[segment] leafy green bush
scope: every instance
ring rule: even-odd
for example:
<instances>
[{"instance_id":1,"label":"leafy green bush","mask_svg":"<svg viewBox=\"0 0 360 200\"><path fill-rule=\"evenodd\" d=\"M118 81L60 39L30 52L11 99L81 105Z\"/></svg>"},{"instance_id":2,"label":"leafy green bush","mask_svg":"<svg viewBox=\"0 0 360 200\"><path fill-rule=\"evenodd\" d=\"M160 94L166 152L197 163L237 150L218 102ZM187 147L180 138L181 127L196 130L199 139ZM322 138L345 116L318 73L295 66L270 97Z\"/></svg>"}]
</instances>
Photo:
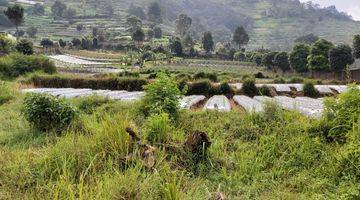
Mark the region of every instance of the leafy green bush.
<instances>
[{"instance_id":1,"label":"leafy green bush","mask_svg":"<svg viewBox=\"0 0 360 200\"><path fill-rule=\"evenodd\" d=\"M360 89L355 86L351 86L348 91L339 95L337 99L330 98L325 101L325 110L326 122L332 127L329 131L325 137L330 137L336 141L343 142L346 140L346 136L347 132L353 129L354 123L358 123L360 119Z\"/></svg>"},{"instance_id":2,"label":"leafy green bush","mask_svg":"<svg viewBox=\"0 0 360 200\"><path fill-rule=\"evenodd\" d=\"M282 84L286 83L285 79L280 77L281 78L278 78L274 79L274 83L278 84Z\"/></svg>"},{"instance_id":3,"label":"leafy green bush","mask_svg":"<svg viewBox=\"0 0 360 200\"><path fill-rule=\"evenodd\" d=\"M216 73L211 73L199 72L194 75L194 79L198 80L199 79L208 79L214 82L217 82L218 81L218 77L217 77Z\"/></svg>"},{"instance_id":4,"label":"leafy green bush","mask_svg":"<svg viewBox=\"0 0 360 200\"><path fill-rule=\"evenodd\" d=\"M319 94L315 87L313 82L309 81L307 81L304 83L303 90L305 96L315 98L319 96Z\"/></svg>"},{"instance_id":5,"label":"leafy green bush","mask_svg":"<svg viewBox=\"0 0 360 200\"><path fill-rule=\"evenodd\" d=\"M178 117L179 107L179 100L181 93L175 81L170 77L163 73L159 73L157 76L159 78L156 81L145 86L146 95L143 100L142 108L146 116L154 114L158 114L163 112L169 114L170 118L175 119Z\"/></svg>"},{"instance_id":6,"label":"leafy green bush","mask_svg":"<svg viewBox=\"0 0 360 200\"><path fill-rule=\"evenodd\" d=\"M5 56L0 58L0 75L7 78L14 78L27 73L38 71L40 71L51 74L56 72L56 68L53 62L52 62L47 58L44 56L31 55L31 56L19 54L11 54L7 56Z\"/></svg>"},{"instance_id":7,"label":"leafy green bush","mask_svg":"<svg viewBox=\"0 0 360 200\"><path fill-rule=\"evenodd\" d=\"M263 96L271 96L271 90L268 86L264 85L260 87L259 90L259 94Z\"/></svg>"},{"instance_id":8,"label":"leafy green bush","mask_svg":"<svg viewBox=\"0 0 360 200\"><path fill-rule=\"evenodd\" d=\"M171 120L169 119L169 115L166 113L161 113L159 114L155 114L150 116L145 123L145 133L147 140L153 143L162 143L166 142L168 138L168 134L170 133L172 129Z\"/></svg>"},{"instance_id":9,"label":"leafy green bush","mask_svg":"<svg viewBox=\"0 0 360 200\"><path fill-rule=\"evenodd\" d=\"M4 104L13 99L15 95L13 90L6 82L0 81L0 105Z\"/></svg>"},{"instance_id":10,"label":"leafy green bush","mask_svg":"<svg viewBox=\"0 0 360 200\"><path fill-rule=\"evenodd\" d=\"M210 95L212 92L212 87L211 83L207 80L198 80L200 81L193 82L189 84L188 83L188 88L187 95L198 95L202 94L206 96Z\"/></svg>"},{"instance_id":11,"label":"leafy green bush","mask_svg":"<svg viewBox=\"0 0 360 200\"><path fill-rule=\"evenodd\" d=\"M254 96L258 94L258 89L255 84L255 79L251 78L248 78L244 80L242 87L242 89L241 89L243 93L249 96Z\"/></svg>"},{"instance_id":12,"label":"leafy green bush","mask_svg":"<svg viewBox=\"0 0 360 200\"><path fill-rule=\"evenodd\" d=\"M32 55L34 53L33 48L33 43L30 41L26 39L21 39L16 45L15 47L18 52L23 54L26 55Z\"/></svg>"},{"instance_id":13,"label":"leafy green bush","mask_svg":"<svg viewBox=\"0 0 360 200\"><path fill-rule=\"evenodd\" d=\"M30 94L24 99L23 113L27 121L35 128L40 131L48 132L49 131L53 131L60 132L66 129L70 125L77 115L77 111L73 106L66 102L62 99L58 99L54 97L48 95L40 94Z\"/></svg>"},{"instance_id":14,"label":"leafy green bush","mask_svg":"<svg viewBox=\"0 0 360 200\"><path fill-rule=\"evenodd\" d=\"M221 83L221 85L219 87L219 93L222 94L228 95L229 94L233 94L234 92L230 85L228 83L224 82L225 83Z\"/></svg>"}]
</instances>

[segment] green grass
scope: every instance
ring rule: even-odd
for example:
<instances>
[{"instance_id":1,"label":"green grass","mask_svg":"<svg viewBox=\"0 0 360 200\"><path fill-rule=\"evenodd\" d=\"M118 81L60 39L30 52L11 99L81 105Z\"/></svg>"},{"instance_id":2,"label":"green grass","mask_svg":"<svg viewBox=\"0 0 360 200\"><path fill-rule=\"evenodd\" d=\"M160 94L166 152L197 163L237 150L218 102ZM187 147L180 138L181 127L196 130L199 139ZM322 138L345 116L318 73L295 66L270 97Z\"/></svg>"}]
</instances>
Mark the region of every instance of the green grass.
<instances>
[{"instance_id":1,"label":"green grass","mask_svg":"<svg viewBox=\"0 0 360 200\"><path fill-rule=\"evenodd\" d=\"M352 174L344 171L340 162L349 144L341 145L326 143L319 138L310 135L309 128L317 121L306 118L297 113L285 112L271 105L264 114L244 114L233 111L229 113L194 111L182 111L178 120L168 132L169 140L157 148L154 155L155 165L149 168L141 155L141 147L133 143L125 131L125 127L131 127L137 132L142 141L146 141L146 126L144 118L137 112L138 103L125 104L120 102L104 102L97 105L95 111L90 114L82 113L70 128L61 135L39 133L30 127L21 114L23 95L19 94L6 105L0 105L0 199L7 199L207 199L219 192L229 199L358 199L359 180ZM187 159L183 152L183 144L188 134L196 130L205 131L212 142L207 159L197 164ZM349 134L355 136L359 134L359 124L355 124ZM69 101L79 107L85 100L77 99Z\"/></svg>"}]
</instances>

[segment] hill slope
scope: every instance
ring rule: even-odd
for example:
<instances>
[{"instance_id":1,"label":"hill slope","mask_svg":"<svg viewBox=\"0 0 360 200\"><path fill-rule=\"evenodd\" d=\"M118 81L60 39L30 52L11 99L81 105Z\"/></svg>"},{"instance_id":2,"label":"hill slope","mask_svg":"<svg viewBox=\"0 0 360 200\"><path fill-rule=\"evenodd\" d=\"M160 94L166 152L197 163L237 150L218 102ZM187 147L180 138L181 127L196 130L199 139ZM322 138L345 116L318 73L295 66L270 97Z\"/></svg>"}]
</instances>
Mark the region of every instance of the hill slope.
<instances>
[{"instance_id":1,"label":"hill slope","mask_svg":"<svg viewBox=\"0 0 360 200\"><path fill-rule=\"evenodd\" d=\"M285 50L291 48L293 42L295 38L311 33L313 33L319 36L337 43L343 42L350 43L354 34L360 33L360 23L352 20L350 17L343 13L338 12L335 7L324 8L320 8L313 4L303 4L296 0L159 0L163 10L165 20L162 26L166 33L171 33L174 29L174 22L177 16L181 13L185 13L193 18L192 32L195 38L200 38L203 31L208 30L212 31L216 41L225 41L231 39L232 33L236 26L243 25L249 31L251 38L248 48L258 48L262 47L269 48L276 50ZM68 5L77 10L78 15L85 19L76 19L74 24L70 25L65 22L53 20L50 15L50 7L54 1L48 0L45 2L46 8L46 16L28 16L24 26L36 25L40 30L40 36L47 36L70 37L84 34L77 33L75 28L77 24L82 23L90 27L97 26L105 28L116 35L127 35L122 31L125 27L124 22L127 12L128 7L132 3L143 8L146 13L148 5L153 1L145 0L103 0L95 1L91 0L79 1L61 0ZM97 17L96 15L106 14L106 5L111 5L114 10L114 16L110 19ZM86 31L89 33L90 29Z\"/></svg>"}]
</instances>

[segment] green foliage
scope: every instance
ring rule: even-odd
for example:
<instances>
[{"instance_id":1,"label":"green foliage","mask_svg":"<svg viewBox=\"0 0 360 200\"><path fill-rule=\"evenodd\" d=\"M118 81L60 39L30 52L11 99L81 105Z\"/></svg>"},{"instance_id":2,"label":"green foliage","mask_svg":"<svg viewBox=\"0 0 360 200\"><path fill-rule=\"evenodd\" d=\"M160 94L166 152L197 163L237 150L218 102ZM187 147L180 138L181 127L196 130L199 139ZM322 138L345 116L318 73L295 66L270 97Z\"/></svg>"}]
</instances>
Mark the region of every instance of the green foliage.
<instances>
[{"instance_id":1,"label":"green foliage","mask_svg":"<svg viewBox=\"0 0 360 200\"><path fill-rule=\"evenodd\" d=\"M86 97L82 99L78 106L79 110L87 114L93 114L96 110L99 107L110 102L111 102L110 99L100 96L94 95L92 96Z\"/></svg>"},{"instance_id":2,"label":"green foliage","mask_svg":"<svg viewBox=\"0 0 360 200\"><path fill-rule=\"evenodd\" d=\"M38 31L38 29L36 28L37 27L31 26L27 28L26 31L26 32L29 37L34 38L36 35Z\"/></svg>"},{"instance_id":3,"label":"green foliage","mask_svg":"<svg viewBox=\"0 0 360 200\"><path fill-rule=\"evenodd\" d=\"M145 123L145 131L146 139L152 143L152 144L156 144L165 143L169 138L169 132L170 134L173 128L171 124L171 120L169 119L169 115L166 113L160 113L158 114L154 114L147 118L146 122Z\"/></svg>"},{"instance_id":4,"label":"green foliage","mask_svg":"<svg viewBox=\"0 0 360 200\"><path fill-rule=\"evenodd\" d=\"M47 58L44 56L30 55L30 56L19 54L11 54L0 58L0 75L6 78L14 78L18 77L18 76L37 71L40 71L51 74L56 72L56 68L53 62L52 62Z\"/></svg>"},{"instance_id":5,"label":"green foliage","mask_svg":"<svg viewBox=\"0 0 360 200\"><path fill-rule=\"evenodd\" d=\"M204 50L208 53L214 50L214 43L211 32L205 32L202 39L202 43Z\"/></svg>"},{"instance_id":6,"label":"green foliage","mask_svg":"<svg viewBox=\"0 0 360 200\"><path fill-rule=\"evenodd\" d=\"M18 33L18 26L20 26L24 21L24 8L17 4L16 4L12 6L7 8L7 9L4 13L8 18L16 27Z\"/></svg>"},{"instance_id":7,"label":"green foliage","mask_svg":"<svg viewBox=\"0 0 360 200\"><path fill-rule=\"evenodd\" d=\"M239 61L245 61L246 60L246 56L245 53L244 53L240 51L239 51L235 53L234 56L234 60Z\"/></svg>"},{"instance_id":8,"label":"green foliage","mask_svg":"<svg viewBox=\"0 0 360 200\"><path fill-rule=\"evenodd\" d=\"M170 40L170 49L172 53L179 57L183 56L183 49L182 44L179 38L174 38Z\"/></svg>"},{"instance_id":9,"label":"green foliage","mask_svg":"<svg viewBox=\"0 0 360 200\"><path fill-rule=\"evenodd\" d=\"M66 10L67 6L63 3L62 2L57 0L57 2L56 0L52 6L51 5L51 10L54 16L55 17L56 17L60 18L64 16L64 11Z\"/></svg>"},{"instance_id":10,"label":"green foliage","mask_svg":"<svg viewBox=\"0 0 360 200\"><path fill-rule=\"evenodd\" d=\"M154 33L154 37L158 39L162 38L162 29L160 27L156 26L153 28Z\"/></svg>"},{"instance_id":11,"label":"green foliage","mask_svg":"<svg viewBox=\"0 0 360 200\"><path fill-rule=\"evenodd\" d=\"M145 115L149 115L158 114L163 112L169 114L171 119L175 119L178 117L180 92L175 81L170 77L163 73L159 73L155 82L151 83L145 87L146 94L143 100L142 108Z\"/></svg>"},{"instance_id":12,"label":"green foliage","mask_svg":"<svg viewBox=\"0 0 360 200\"><path fill-rule=\"evenodd\" d=\"M41 40L40 45L41 45L45 48L48 48L53 46L54 45L53 41L48 38L45 38Z\"/></svg>"},{"instance_id":13,"label":"green foliage","mask_svg":"<svg viewBox=\"0 0 360 200\"><path fill-rule=\"evenodd\" d=\"M200 79L208 79L213 82L217 82L218 81L218 77L216 73L199 72L198 72L194 74L193 78L197 80Z\"/></svg>"},{"instance_id":14,"label":"green foliage","mask_svg":"<svg viewBox=\"0 0 360 200\"><path fill-rule=\"evenodd\" d=\"M308 67L310 70L317 71L325 71L329 70L329 61L327 57L322 55L316 55L318 56L310 55L308 58Z\"/></svg>"},{"instance_id":15,"label":"green foliage","mask_svg":"<svg viewBox=\"0 0 360 200\"><path fill-rule=\"evenodd\" d=\"M15 94L14 89L9 85L11 84L5 83L7 82L0 81L0 106L6 103L15 98Z\"/></svg>"},{"instance_id":16,"label":"green foliage","mask_svg":"<svg viewBox=\"0 0 360 200\"><path fill-rule=\"evenodd\" d=\"M63 88L89 88L93 89L116 90L139 91L142 91L144 86L149 83L146 79L133 77L118 77L102 78L98 78L70 76L55 75L51 76L43 75L35 75L30 77L26 82L30 84L33 84L38 87Z\"/></svg>"},{"instance_id":17,"label":"green foliage","mask_svg":"<svg viewBox=\"0 0 360 200\"><path fill-rule=\"evenodd\" d=\"M275 57L278 52L270 52L265 54L264 53L262 60L262 65L268 68L268 69L272 69L275 65L274 61Z\"/></svg>"},{"instance_id":18,"label":"green foliage","mask_svg":"<svg viewBox=\"0 0 360 200\"><path fill-rule=\"evenodd\" d=\"M339 95L337 99L332 98L325 100L325 111L326 121L329 126L332 127L329 131L326 136L331 138L335 141L342 142L346 141L346 137L348 132L354 128L354 124L359 123L360 119L360 89L355 86L349 86L349 90L346 92Z\"/></svg>"},{"instance_id":19,"label":"green foliage","mask_svg":"<svg viewBox=\"0 0 360 200\"><path fill-rule=\"evenodd\" d=\"M360 35L355 35L353 39L353 45L354 53L354 57L358 59L360 58Z\"/></svg>"},{"instance_id":20,"label":"green foliage","mask_svg":"<svg viewBox=\"0 0 360 200\"><path fill-rule=\"evenodd\" d=\"M273 61L275 65L276 66L278 67L284 72L290 69L289 57L288 56L287 52L279 52L281 53L277 53L274 58L274 61Z\"/></svg>"},{"instance_id":21,"label":"green foliage","mask_svg":"<svg viewBox=\"0 0 360 200\"><path fill-rule=\"evenodd\" d=\"M249 36L243 26L240 26L236 28L233 36L233 42L239 46L240 49L241 47L242 46L248 44L250 38L249 37Z\"/></svg>"},{"instance_id":22,"label":"green foliage","mask_svg":"<svg viewBox=\"0 0 360 200\"><path fill-rule=\"evenodd\" d=\"M186 34L190 28L192 23L192 18L185 14L181 14L177 17L179 18L175 21L176 25L176 30L178 34L182 37L186 35Z\"/></svg>"},{"instance_id":23,"label":"green foliage","mask_svg":"<svg viewBox=\"0 0 360 200\"><path fill-rule=\"evenodd\" d=\"M327 58L328 58L328 54L329 52L334 46L331 42L323 39L321 39L319 40L311 46L310 55L320 56L321 55L326 57Z\"/></svg>"},{"instance_id":24,"label":"green foliage","mask_svg":"<svg viewBox=\"0 0 360 200\"><path fill-rule=\"evenodd\" d=\"M271 96L271 90L268 86L264 85L262 86L257 90L259 90L259 94L262 96Z\"/></svg>"},{"instance_id":25,"label":"green foliage","mask_svg":"<svg viewBox=\"0 0 360 200\"><path fill-rule=\"evenodd\" d=\"M309 81L307 81L304 83L303 90L305 96L315 98L319 96L319 94L315 87L313 82Z\"/></svg>"},{"instance_id":26,"label":"green foliage","mask_svg":"<svg viewBox=\"0 0 360 200\"><path fill-rule=\"evenodd\" d=\"M188 85L187 95L201 95L209 96L211 93L212 95L213 87L209 81L207 80L198 80L193 82Z\"/></svg>"},{"instance_id":27,"label":"green foliage","mask_svg":"<svg viewBox=\"0 0 360 200\"><path fill-rule=\"evenodd\" d=\"M145 34L143 30L142 29L138 29L133 33L132 38L133 40L137 42L143 42L145 39Z\"/></svg>"},{"instance_id":28,"label":"green foliage","mask_svg":"<svg viewBox=\"0 0 360 200\"><path fill-rule=\"evenodd\" d=\"M0 35L0 54L7 54L9 53L14 49L15 45L15 41L12 40L4 35Z\"/></svg>"},{"instance_id":29,"label":"green foliage","mask_svg":"<svg viewBox=\"0 0 360 200\"><path fill-rule=\"evenodd\" d=\"M26 55L32 55L34 53L33 48L33 43L30 41L26 39L20 39L22 40L18 41L15 47L15 48L18 52L23 54Z\"/></svg>"},{"instance_id":30,"label":"green foliage","mask_svg":"<svg viewBox=\"0 0 360 200\"><path fill-rule=\"evenodd\" d=\"M219 94L229 95L230 93L230 95L234 93L233 89L231 87L227 82L224 82L220 84L219 89Z\"/></svg>"},{"instance_id":31,"label":"green foliage","mask_svg":"<svg viewBox=\"0 0 360 200\"><path fill-rule=\"evenodd\" d=\"M23 113L27 121L35 128L40 131L46 132L53 131L59 132L63 131L68 128L75 118L77 114L76 110L73 106L61 99L56 98L48 95L40 94L30 94L25 98L24 102Z\"/></svg>"},{"instance_id":32,"label":"green foliage","mask_svg":"<svg viewBox=\"0 0 360 200\"><path fill-rule=\"evenodd\" d=\"M242 88L243 89L241 89L243 93L249 96L254 96L258 94L258 89L255 84L255 79L251 78L246 78L243 83Z\"/></svg>"},{"instance_id":33,"label":"green foliage","mask_svg":"<svg viewBox=\"0 0 360 200\"><path fill-rule=\"evenodd\" d=\"M346 45L339 45L330 50L329 55L330 66L331 70L339 72L340 71L342 71L346 69L346 67L354 63L356 61L355 60L352 54L352 50L350 46Z\"/></svg>"},{"instance_id":34,"label":"green foliage","mask_svg":"<svg viewBox=\"0 0 360 200\"><path fill-rule=\"evenodd\" d=\"M309 46L305 44L298 44L294 46L293 50L290 54L289 59L291 67L297 72L299 73L303 73L308 71L308 64L307 66L308 61L307 59L310 53L310 46Z\"/></svg>"}]
</instances>

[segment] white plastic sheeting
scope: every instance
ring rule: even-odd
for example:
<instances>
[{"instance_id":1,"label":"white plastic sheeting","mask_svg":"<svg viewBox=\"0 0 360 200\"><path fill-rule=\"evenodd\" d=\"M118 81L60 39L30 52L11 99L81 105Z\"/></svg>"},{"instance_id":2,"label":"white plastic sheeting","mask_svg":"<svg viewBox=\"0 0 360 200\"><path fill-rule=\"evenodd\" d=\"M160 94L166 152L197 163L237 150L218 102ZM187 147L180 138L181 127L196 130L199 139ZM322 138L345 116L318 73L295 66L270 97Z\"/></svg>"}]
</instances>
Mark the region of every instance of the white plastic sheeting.
<instances>
[{"instance_id":1,"label":"white plastic sheeting","mask_svg":"<svg viewBox=\"0 0 360 200\"><path fill-rule=\"evenodd\" d=\"M203 95L193 95L191 96L187 96L183 97L180 101L180 108L185 109L189 109L193 106L204 100L206 97Z\"/></svg>"},{"instance_id":2,"label":"white plastic sheeting","mask_svg":"<svg viewBox=\"0 0 360 200\"><path fill-rule=\"evenodd\" d=\"M215 110L223 112L227 112L231 111L231 105L229 101L226 96L221 95L217 95L210 98L206 103L204 107L204 110Z\"/></svg>"},{"instance_id":3,"label":"white plastic sheeting","mask_svg":"<svg viewBox=\"0 0 360 200\"><path fill-rule=\"evenodd\" d=\"M63 88L59 89L53 88L38 88L34 89L26 89L22 90L23 92L28 93L28 92L33 93L44 93L49 94L53 96L65 98L76 98L89 96L94 95L104 96L105 97L116 100L122 100L127 101L138 100L142 98L145 94L144 92L135 92L119 91L101 90L83 89Z\"/></svg>"},{"instance_id":4,"label":"white plastic sheeting","mask_svg":"<svg viewBox=\"0 0 360 200\"><path fill-rule=\"evenodd\" d=\"M263 111L263 105L262 103L247 96L241 95L237 95L233 97L234 101L239 105L244 108L247 112L259 112Z\"/></svg>"},{"instance_id":5,"label":"white plastic sheeting","mask_svg":"<svg viewBox=\"0 0 360 200\"><path fill-rule=\"evenodd\" d=\"M49 56L49 58L54 59L54 60L66 63L80 65L106 65L111 63L108 63L96 62L82 59L73 57L68 55L52 55L54 56Z\"/></svg>"},{"instance_id":6,"label":"white plastic sheeting","mask_svg":"<svg viewBox=\"0 0 360 200\"><path fill-rule=\"evenodd\" d=\"M329 86L327 85L315 85L315 89L318 90L319 93L324 94L331 94L333 93Z\"/></svg>"}]
</instances>

